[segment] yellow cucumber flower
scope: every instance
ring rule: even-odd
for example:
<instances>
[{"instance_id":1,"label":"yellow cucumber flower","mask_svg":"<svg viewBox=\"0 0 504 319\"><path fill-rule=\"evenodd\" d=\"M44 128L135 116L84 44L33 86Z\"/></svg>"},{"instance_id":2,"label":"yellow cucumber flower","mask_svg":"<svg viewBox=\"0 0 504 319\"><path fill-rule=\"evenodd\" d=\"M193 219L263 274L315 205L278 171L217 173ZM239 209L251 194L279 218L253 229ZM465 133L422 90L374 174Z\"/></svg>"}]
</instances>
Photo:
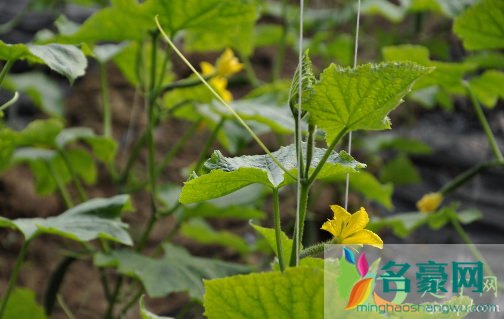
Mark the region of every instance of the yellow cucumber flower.
<instances>
[{"instance_id":1,"label":"yellow cucumber flower","mask_svg":"<svg viewBox=\"0 0 504 319\"><path fill-rule=\"evenodd\" d=\"M426 194L416 203L416 205L420 212L426 213L435 211L441 203L443 199L443 195L441 193L437 192L436 193L432 193Z\"/></svg>"},{"instance_id":2,"label":"yellow cucumber flower","mask_svg":"<svg viewBox=\"0 0 504 319\"><path fill-rule=\"evenodd\" d=\"M224 77L219 76L212 78L209 82L216 91L221 97L224 101L229 102L233 100L233 97L231 92L226 89L228 83L226 78Z\"/></svg>"},{"instance_id":3,"label":"yellow cucumber flower","mask_svg":"<svg viewBox=\"0 0 504 319\"><path fill-rule=\"evenodd\" d=\"M206 62L202 62L200 64L203 74L208 75L214 73L218 76L228 76L240 72L244 67L243 63L239 63L238 58L234 56L234 54L232 50L228 48L224 52L221 56L217 59L215 68L212 64Z\"/></svg>"},{"instance_id":4,"label":"yellow cucumber flower","mask_svg":"<svg viewBox=\"0 0 504 319\"><path fill-rule=\"evenodd\" d=\"M347 244L370 245L382 249L383 247L383 241L378 235L371 231L363 228L369 223L369 218L367 213L363 207L357 212L353 214L348 213L345 209L337 205L331 205L330 207L334 214L334 218L325 222L321 228L331 233L334 237L333 241L337 244Z\"/></svg>"}]
</instances>

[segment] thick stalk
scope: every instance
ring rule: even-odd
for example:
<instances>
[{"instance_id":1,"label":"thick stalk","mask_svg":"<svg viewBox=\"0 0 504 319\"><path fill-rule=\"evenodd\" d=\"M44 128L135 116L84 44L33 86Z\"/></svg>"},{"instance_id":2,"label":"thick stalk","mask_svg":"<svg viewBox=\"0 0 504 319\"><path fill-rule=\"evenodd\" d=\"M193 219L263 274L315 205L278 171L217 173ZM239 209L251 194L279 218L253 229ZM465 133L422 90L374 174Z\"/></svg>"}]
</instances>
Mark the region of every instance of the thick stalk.
<instances>
[{"instance_id":1,"label":"thick stalk","mask_svg":"<svg viewBox=\"0 0 504 319\"><path fill-rule=\"evenodd\" d=\"M329 250L331 248L324 246L330 244L334 244L334 240L328 240L330 241L323 242L305 249L300 253L300 259L302 259L308 257L316 256L321 254Z\"/></svg>"},{"instance_id":2,"label":"thick stalk","mask_svg":"<svg viewBox=\"0 0 504 319\"><path fill-rule=\"evenodd\" d=\"M279 261L280 268L282 272L285 270L285 257L283 249L282 240L281 221L280 217L279 202L279 194L277 188L273 188L274 215L274 225L276 240L277 249L277 253Z\"/></svg>"},{"instance_id":3,"label":"thick stalk","mask_svg":"<svg viewBox=\"0 0 504 319\"><path fill-rule=\"evenodd\" d=\"M4 295L3 294L2 302L0 306L0 319L2 318L9 298L16 281L20 269L29 244L31 242L28 240L26 241L25 241L19 253L14 269L9 281L7 289Z\"/></svg>"},{"instance_id":4,"label":"thick stalk","mask_svg":"<svg viewBox=\"0 0 504 319\"><path fill-rule=\"evenodd\" d=\"M201 151L195 166L195 170L198 175L201 174L201 169L203 165L208 153L216 138L218 133L225 121L225 117L222 117L220 121L217 124L212 131L210 136L207 141L202 151Z\"/></svg>"},{"instance_id":5,"label":"thick stalk","mask_svg":"<svg viewBox=\"0 0 504 319\"><path fill-rule=\"evenodd\" d=\"M157 32L153 34L152 54L151 63L151 76L149 92L149 97L147 111L148 124L147 133L148 155L148 175L150 188L151 206L151 210L152 215L156 215L156 207L155 203L156 189L155 166L155 148L153 132L155 123L155 119L154 110L156 95L155 97L156 69L157 50L158 38L158 34Z\"/></svg>"},{"instance_id":6,"label":"thick stalk","mask_svg":"<svg viewBox=\"0 0 504 319\"><path fill-rule=\"evenodd\" d=\"M494 274L485 259L478 250L460 224L456 217L450 216L450 220L455 229L465 243L466 243L473 254L479 261L483 263L483 266L485 270L489 276L494 276Z\"/></svg>"},{"instance_id":7,"label":"thick stalk","mask_svg":"<svg viewBox=\"0 0 504 319\"><path fill-rule=\"evenodd\" d=\"M331 154L337 144L347 131L348 129L345 125L332 142L324 154L318 165L316 167L313 172L310 176L307 182L311 185L313 183L320 172L322 168Z\"/></svg>"},{"instance_id":8,"label":"thick stalk","mask_svg":"<svg viewBox=\"0 0 504 319\"><path fill-rule=\"evenodd\" d=\"M196 70L192 65L176 47L166 34L163 29L162 30L156 15L155 20L158 28L165 39L169 44L172 48L179 56L188 66L191 70L203 83L222 104L227 108L240 123L252 136L261 147L272 159L285 173L295 180L298 178L288 170L275 158L264 144L254 132L250 128L236 112L225 102L222 98L210 85Z\"/></svg>"},{"instance_id":9,"label":"thick stalk","mask_svg":"<svg viewBox=\"0 0 504 319\"><path fill-rule=\"evenodd\" d=\"M288 22L287 0L282 0L282 25L283 27L280 42L278 46L278 51L274 63L273 67L273 71L271 75L271 83L280 78L280 75L284 60L285 53L286 43L288 32L289 23Z\"/></svg>"},{"instance_id":10,"label":"thick stalk","mask_svg":"<svg viewBox=\"0 0 504 319\"><path fill-rule=\"evenodd\" d=\"M470 97L478 118L484 130L493 152L500 164L504 166L504 158L499 148L486 118L483 112L480 104L474 93L467 82L463 82Z\"/></svg>"},{"instance_id":11,"label":"thick stalk","mask_svg":"<svg viewBox=\"0 0 504 319\"><path fill-rule=\"evenodd\" d=\"M104 63L99 63L102 94L103 118L103 136L111 138L112 136L112 127L111 108L109 95L109 91L106 72L106 68Z\"/></svg>"},{"instance_id":12,"label":"thick stalk","mask_svg":"<svg viewBox=\"0 0 504 319\"><path fill-rule=\"evenodd\" d=\"M0 74L0 84L2 83L6 75L11 67L15 61L16 60L11 60L7 61L2 70Z\"/></svg>"},{"instance_id":13,"label":"thick stalk","mask_svg":"<svg viewBox=\"0 0 504 319\"><path fill-rule=\"evenodd\" d=\"M301 134L299 131L300 125L298 125L298 117L294 115L295 127L295 138L296 154L299 154L299 148L302 147L302 143ZM301 154L299 159L300 161L298 167L300 170L300 175L302 181L305 177L307 177L304 173L304 163L302 151L301 149Z\"/></svg>"},{"instance_id":14,"label":"thick stalk","mask_svg":"<svg viewBox=\"0 0 504 319\"><path fill-rule=\"evenodd\" d=\"M304 176L306 177L309 176L309 170L312 162L314 149L314 142L316 127L315 125L309 124L308 134L307 147L306 164Z\"/></svg>"},{"instance_id":15,"label":"thick stalk","mask_svg":"<svg viewBox=\"0 0 504 319\"><path fill-rule=\"evenodd\" d=\"M68 156L64 150L60 150L57 152L59 152L63 159L69 171L71 177L78 191L81 202L86 202L88 199L83 187L75 172L74 168L69 159Z\"/></svg>"},{"instance_id":16,"label":"thick stalk","mask_svg":"<svg viewBox=\"0 0 504 319\"><path fill-rule=\"evenodd\" d=\"M454 179L443 187L439 192L444 195L451 193L468 182L473 178L479 173L489 168L500 164L499 161L493 161L491 162L481 163L466 171L461 174Z\"/></svg>"},{"instance_id":17,"label":"thick stalk","mask_svg":"<svg viewBox=\"0 0 504 319\"><path fill-rule=\"evenodd\" d=\"M56 171L53 166L52 163L48 162L47 161L47 165L56 183L58 189L68 209L72 208L73 204L69 195L64 185Z\"/></svg>"},{"instance_id":18,"label":"thick stalk","mask_svg":"<svg viewBox=\"0 0 504 319\"><path fill-rule=\"evenodd\" d=\"M197 78L189 78L185 79L170 83L163 86L162 85L161 91L165 91L172 90L176 88L186 88L196 86L202 84L201 80ZM207 81L209 81L214 75L215 74L210 74L208 75L203 75L203 78Z\"/></svg>"},{"instance_id":19,"label":"thick stalk","mask_svg":"<svg viewBox=\"0 0 504 319\"><path fill-rule=\"evenodd\" d=\"M309 191L311 184L302 181L301 186L300 194L299 213L299 238L297 238L296 233L297 233L295 228L294 231L293 242L294 243L298 242L298 247L301 247L304 225L307 209L307 204L309 195ZM291 255L289 265L290 267L296 266L296 246L297 245L293 244L292 247Z\"/></svg>"}]
</instances>

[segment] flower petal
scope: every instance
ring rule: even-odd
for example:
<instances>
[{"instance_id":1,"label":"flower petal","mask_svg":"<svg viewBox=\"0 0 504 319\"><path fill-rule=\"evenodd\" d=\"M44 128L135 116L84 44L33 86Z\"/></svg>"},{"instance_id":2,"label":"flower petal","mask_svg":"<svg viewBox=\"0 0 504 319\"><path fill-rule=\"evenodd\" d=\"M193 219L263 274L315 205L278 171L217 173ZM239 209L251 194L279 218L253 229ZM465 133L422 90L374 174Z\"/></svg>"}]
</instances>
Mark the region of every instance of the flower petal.
<instances>
[{"instance_id":1,"label":"flower petal","mask_svg":"<svg viewBox=\"0 0 504 319\"><path fill-rule=\"evenodd\" d=\"M359 231L352 236L345 238L342 240L342 244L352 244L365 245L363 244L371 245L378 248L382 249L383 247L383 242L381 238L376 234L369 230L365 229Z\"/></svg>"},{"instance_id":2,"label":"flower petal","mask_svg":"<svg viewBox=\"0 0 504 319\"><path fill-rule=\"evenodd\" d=\"M342 239L343 239L363 229L368 224L369 220L369 219L368 215L364 208L362 208L357 212L353 214L352 214L350 218L345 220L345 225L341 233L341 235Z\"/></svg>"},{"instance_id":3,"label":"flower petal","mask_svg":"<svg viewBox=\"0 0 504 319\"><path fill-rule=\"evenodd\" d=\"M331 205L330 207L331 209L334 213L334 217L333 217L335 220L344 219L346 224L348 222L350 217L351 217L351 214L347 212L344 208L338 205Z\"/></svg>"},{"instance_id":4,"label":"flower petal","mask_svg":"<svg viewBox=\"0 0 504 319\"><path fill-rule=\"evenodd\" d=\"M206 75L211 74L215 69L213 65L207 62L204 61L200 63L200 66L203 74Z\"/></svg>"},{"instance_id":5,"label":"flower petal","mask_svg":"<svg viewBox=\"0 0 504 319\"><path fill-rule=\"evenodd\" d=\"M325 230L329 232L334 236L337 237L340 235L342 228L342 221L340 220L329 220L323 224L321 228L321 229Z\"/></svg>"}]
</instances>

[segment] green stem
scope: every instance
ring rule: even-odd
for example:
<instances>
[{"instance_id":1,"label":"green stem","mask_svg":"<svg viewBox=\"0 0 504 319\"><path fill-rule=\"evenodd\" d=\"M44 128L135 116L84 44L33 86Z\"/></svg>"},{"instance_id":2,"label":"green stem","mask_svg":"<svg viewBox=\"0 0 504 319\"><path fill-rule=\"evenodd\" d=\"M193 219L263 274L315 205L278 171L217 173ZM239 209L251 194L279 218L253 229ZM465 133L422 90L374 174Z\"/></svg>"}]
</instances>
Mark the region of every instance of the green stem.
<instances>
[{"instance_id":1,"label":"green stem","mask_svg":"<svg viewBox=\"0 0 504 319\"><path fill-rule=\"evenodd\" d=\"M348 129L345 125L332 142L324 154L318 165L316 167L311 175L308 180L308 183L311 184L313 183L323 167L329 157L337 144L343 136L344 136Z\"/></svg>"},{"instance_id":2,"label":"green stem","mask_svg":"<svg viewBox=\"0 0 504 319\"><path fill-rule=\"evenodd\" d=\"M299 152L299 148L302 147L302 140L298 137L300 137L298 121L298 117L294 115L295 127L295 135L296 157L298 156ZM298 165L298 169L300 169L300 176L302 180L306 177L304 174L304 163L302 151L301 149L300 164Z\"/></svg>"},{"instance_id":3,"label":"green stem","mask_svg":"<svg viewBox=\"0 0 504 319\"><path fill-rule=\"evenodd\" d=\"M186 88L196 86L202 84L201 80L197 78L187 78L182 80L181 80L164 85L161 89L161 91L165 91L172 90L176 88ZM203 75L203 78L207 81L209 81L214 75L215 74L210 74L208 75Z\"/></svg>"},{"instance_id":4,"label":"green stem","mask_svg":"<svg viewBox=\"0 0 504 319\"><path fill-rule=\"evenodd\" d=\"M3 110L7 109L8 107L12 105L17 101L19 97L19 93L17 92L15 92L15 93L12 99L11 99L7 102L4 104L0 106L0 118L4 116L2 115L1 115Z\"/></svg>"},{"instance_id":5,"label":"green stem","mask_svg":"<svg viewBox=\"0 0 504 319\"><path fill-rule=\"evenodd\" d=\"M0 34L4 34L14 29L23 18L30 7L29 2L27 2L21 10L10 20L0 25Z\"/></svg>"},{"instance_id":6,"label":"green stem","mask_svg":"<svg viewBox=\"0 0 504 319\"><path fill-rule=\"evenodd\" d=\"M106 313L105 317L103 318L108 319L112 319L113 315L114 306L118 298L119 292L123 281L123 277L121 276L119 276L117 280L115 288L110 300Z\"/></svg>"},{"instance_id":7,"label":"green stem","mask_svg":"<svg viewBox=\"0 0 504 319\"><path fill-rule=\"evenodd\" d=\"M9 281L7 289L4 295L3 294L2 302L0 306L0 319L2 318L9 298L16 281L20 269L29 244L31 240L28 240L24 242L19 254L12 274Z\"/></svg>"},{"instance_id":8,"label":"green stem","mask_svg":"<svg viewBox=\"0 0 504 319\"><path fill-rule=\"evenodd\" d=\"M474 93L467 82L463 82L470 97L478 118L484 130L493 152L500 164L504 165L504 158L499 148L486 118L483 112L480 104Z\"/></svg>"},{"instance_id":9,"label":"green stem","mask_svg":"<svg viewBox=\"0 0 504 319\"><path fill-rule=\"evenodd\" d=\"M285 270L285 259L282 242L282 238L281 223L279 205L279 194L277 188L273 188L274 215L274 224L276 240L277 248L277 253L279 261L280 268L282 272Z\"/></svg>"},{"instance_id":10,"label":"green stem","mask_svg":"<svg viewBox=\"0 0 504 319\"><path fill-rule=\"evenodd\" d=\"M280 78L280 75L285 55L286 42L288 33L288 29L289 25L287 17L287 0L282 0L282 20L283 26L282 33L279 45L278 50L274 63L273 67L273 71L271 75L271 83Z\"/></svg>"},{"instance_id":11,"label":"green stem","mask_svg":"<svg viewBox=\"0 0 504 319\"><path fill-rule=\"evenodd\" d=\"M307 146L306 165L304 175L305 177L309 175L309 170L312 162L314 149L314 142L316 127L315 125L309 124L308 135Z\"/></svg>"},{"instance_id":12,"label":"green stem","mask_svg":"<svg viewBox=\"0 0 504 319\"><path fill-rule=\"evenodd\" d=\"M16 60L11 60L7 61L2 70L0 74L0 84L2 83L6 75L11 67L15 61Z\"/></svg>"},{"instance_id":13,"label":"green stem","mask_svg":"<svg viewBox=\"0 0 504 319\"><path fill-rule=\"evenodd\" d=\"M334 240L328 240L330 241L323 242L305 249L304 250L300 252L300 259L302 259L308 257L316 256L321 254L329 250L330 250L330 248L325 246L329 244L334 244Z\"/></svg>"},{"instance_id":14,"label":"green stem","mask_svg":"<svg viewBox=\"0 0 504 319\"><path fill-rule=\"evenodd\" d=\"M460 224L456 217L452 216L451 215L450 220L455 229L465 243L466 243L473 254L479 261L483 263L483 266L485 270L489 276L494 276L494 274L485 259L478 250Z\"/></svg>"},{"instance_id":15,"label":"green stem","mask_svg":"<svg viewBox=\"0 0 504 319\"><path fill-rule=\"evenodd\" d=\"M136 249L137 252L140 252L143 248L147 241L149 235L152 230L153 227L158 218L157 219L157 214L151 214L151 215L147 224L138 242Z\"/></svg>"},{"instance_id":16,"label":"green stem","mask_svg":"<svg viewBox=\"0 0 504 319\"><path fill-rule=\"evenodd\" d=\"M122 318L127 312L131 307L135 305L144 292L144 291L143 287L140 287L140 290L136 293L138 294L134 295L132 299L124 306L120 312L120 313L117 318L118 319Z\"/></svg>"},{"instance_id":17,"label":"green stem","mask_svg":"<svg viewBox=\"0 0 504 319\"><path fill-rule=\"evenodd\" d=\"M111 294L109 286L107 277L104 269L101 269L100 272L100 280L101 280L104 291L105 296L108 301L110 302L111 300Z\"/></svg>"},{"instance_id":18,"label":"green stem","mask_svg":"<svg viewBox=\"0 0 504 319\"><path fill-rule=\"evenodd\" d=\"M138 139L135 144L131 153L129 157L125 168L122 174L118 180L119 183L122 184L126 183L130 171L142 147L145 143L147 139L147 134L145 131Z\"/></svg>"},{"instance_id":19,"label":"green stem","mask_svg":"<svg viewBox=\"0 0 504 319\"><path fill-rule=\"evenodd\" d=\"M103 135L106 137L112 137L112 127L111 108L109 95L109 91L106 72L105 63L99 63L102 94L103 116Z\"/></svg>"},{"instance_id":20,"label":"green stem","mask_svg":"<svg viewBox=\"0 0 504 319\"><path fill-rule=\"evenodd\" d=\"M207 141L197 160L196 164L194 169L198 175L201 174L201 169L208 154L216 138L218 133L225 121L225 117L221 117L221 119L213 129L210 136Z\"/></svg>"},{"instance_id":21,"label":"green stem","mask_svg":"<svg viewBox=\"0 0 504 319\"><path fill-rule=\"evenodd\" d=\"M454 179L443 187L439 192L444 195L451 193L468 182L473 178L479 173L489 168L500 164L499 160L490 162L481 163L466 171L461 174Z\"/></svg>"},{"instance_id":22,"label":"green stem","mask_svg":"<svg viewBox=\"0 0 504 319\"><path fill-rule=\"evenodd\" d=\"M196 302L194 299L192 299L180 310L175 318L176 319L180 319L184 318L185 315L191 308Z\"/></svg>"},{"instance_id":23,"label":"green stem","mask_svg":"<svg viewBox=\"0 0 504 319\"><path fill-rule=\"evenodd\" d=\"M296 266L296 253L297 255L296 246L294 243L298 243L297 247L301 247L302 240L305 220L307 209L307 205L309 194L309 190L311 185L307 182L301 182L300 198L299 211L299 238L297 238L297 232L295 228L294 230L293 243L292 247L290 260L289 265L291 267Z\"/></svg>"},{"instance_id":24,"label":"green stem","mask_svg":"<svg viewBox=\"0 0 504 319\"><path fill-rule=\"evenodd\" d=\"M182 225L182 219L177 219L177 220L174 226L168 234L163 240L161 244L155 250L152 255L152 257L156 257L160 255L162 253L163 249L162 244L167 243L169 243L176 233L178 232Z\"/></svg>"},{"instance_id":25,"label":"green stem","mask_svg":"<svg viewBox=\"0 0 504 319\"><path fill-rule=\"evenodd\" d=\"M158 33L154 33L153 38L151 64L151 80L149 92L149 98L147 110L148 125L147 130L148 158L148 174L150 189L151 204L152 214L155 215L156 213L155 197L156 191L155 164L155 148L153 132L155 123L154 107L156 98L154 90L155 88L156 62L157 57L157 53Z\"/></svg>"},{"instance_id":26,"label":"green stem","mask_svg":"<svg viewBox=\"0 0 504 319\"><path fill-rule=\"evenodd\" d=\"M72 208L73 204L71 199L64 185L56 171L51 163L48 160L47 165L55 181L58 189L68 209Z\"/></svg>"},{"instance_id":27,"label":"green stem","mask_svg":"<svg viewBox=\"0 0 504 319\"><path fill-rule=\"evenodd\" d=\"M241 50L241 47L238 47L237 50L241 60L243 62L246 73L248 78L250 82L254 87L254 88L258 88L260 86L260 82L254 70L250 60L248 56ZM237 44L240 41L236 41Z\"/></svg>"},{"instance_id":28,"label":"green stem","mask_svg":"<svg viewBox=\"0 0 504 319\"><path fill-rule=\"evenodd\" d=\"M189 139L194 133L202 121L202 118L198 119L200 120L195 121L189 129L177 142L170 150L168 153L159 164L156 168L156 177L158 177L166 166L173 158L179 152Z\"/></svg>"},{"instance_id":29,"label":"green stem","mask_svg":"<svg viewBox=\"0 0 504 319\"><path fill-rule=\"evenodd\" d=\"M86 202L88 199L83 187L75 172L74 168L69 159L68 156L64 150L61 149L57 152L59 152L63 159L68 169L72 179L78 191L81 201L82 202Z\"/></svg>"}]
</instances>

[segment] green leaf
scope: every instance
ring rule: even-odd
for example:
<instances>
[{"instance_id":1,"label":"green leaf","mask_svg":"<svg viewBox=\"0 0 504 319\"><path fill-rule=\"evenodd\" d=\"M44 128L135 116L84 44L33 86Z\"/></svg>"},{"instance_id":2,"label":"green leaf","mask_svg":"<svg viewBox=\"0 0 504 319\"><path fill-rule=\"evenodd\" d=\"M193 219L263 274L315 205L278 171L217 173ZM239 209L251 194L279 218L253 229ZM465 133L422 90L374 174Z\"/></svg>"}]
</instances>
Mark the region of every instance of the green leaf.
<instances>
[{"instance_id":1,"label":"green leaf","mask_svg":"<svg viewBox=\"0 0 504 319\"><path fill-rule=\"evenodd\" d=\"M16 228L22 232L26 240L30 240L41 234L55 234L78 241L84 242L99 238L107 239L127 245L132 245L133 243L127 231L128 225L122 222L119 218L123 210L130 210L132 209L128 195L120 195L106 199L99 198L90 200L66 211L59 216L46 218L22 218L9 220L0 216L0 227L7 227Z\"/></svg>"},{"instance_id":2,"label":"green leaf","mask_svg":"<svg viewBox=\"0 0 504 319\"><path fill-rule=\"evenodd\" d=\"M391 21L396 23L402 21L406 15L407 9L404 5L399 6L385 0L365 0L362 2L361 9L362 13L368 15L381 15Z\"/></svg>"},{"instance_id":3,"label":"green leaf","mask_svg":"<svg viewBox=\"0 0 504 319\"><path fill-rule=\"evenodd\" d=\"M393 63L383 63L379 65L369 64L358 67L354 69L337 67L333 64L324 70L319 82L314 85L315 92L302 109L310 111L310 121L326 131L326 139L329 145L345 126L349 132L361 129L368 130L380 130L390 128L390 121L386 115L402 102L402 98L409 92L415 81L422 76L431 72L433 68L426 68L410 62L395 62Z\"/></svg>"},{"instance_id":4,"label":"green leaf","mask_svg":"<svg viewBox=\"0 0 504 319\"><path fill-rule=\"evenodd\" d=\"M165 253L165 257L158 259L150 258L129 250L117 250L107 254L99 253L94 256L94 262L97 267L117 267L117 271L122 274L139 279L142 283L149 296L154 298L163 297L174 292L188 292L189 296L201 300L205 291L202 279L211 279L246 273L250 271L249 267L237 264L223 262L223 261L191 256L185 249L168 244L163 245Z\"/></svg>"},{"instance_id":5,"label":"green leaf","mask_svg":"<svg viewBox=\"0 0 504 319\"><path fill-rule=\"evenodd\" d=\"M44 312L44 309L36 301L36 294L31 290L26 288L22 288L18 287L13 290L10 296L2 318L5 319L18 319L22 318L39 319L48 319Z\"/></svg>"},{"instance_id":6,"label":"green leaf","mask_svg":"<svg viewBox=\"0 0 504 319\"><path fill-rule=\"evenodd\" d=\"M390 227L395 235L399 237L404 238L410 235L412 231L419 227L427 222L429 217L427 214L415 212L416 213L409 213L395 214L389 217L383 218L372 217L370 222L366 228L374 232L378 231L384 227Z\"/></svg>"},{"instance_id":7,"label":"green leaf","mask_svg":"<svg viewBox=\"0 0 504 319\"><path fill-rule=\"evenodd\" d=\"M272 249L276 256L278 256L278 251L277 247L275 230L270 228L266 228L259 226L250 223L251 226L257 231L262 234ZM281 231L281 240L284 253L284 257L286 261L290 261L291 252L292 248L293 240L289 239L285 233Z\"/></svg>"},{"instance_id":8,"label":"green leaf","mask_svg":"<svg viewBox=\"0 0 504 319\"><path fill-rule=\"evenodd\" d=\"M145 10L153 17L158 13L160 23L164 30L169 34L174 34L179 31L185 29L195 29L216 32L220 31L225 32L236 25L240 25L247 22L251 22L257 20L257 6L247 1L237 0L152 0L145 3Z\"/></svg>"},{"instance_id":9,"label":"green leaf","mask_svg":"<svg viewBox=\"0 0 504 319\"><path fill-rule=\"evenodd\" d=\"M330 58L334 59L338 62L337 64L344 67L353 65L354 51L354 40L353 36L347 34L343 34L336 37L326 45L327 54Z\"/></svg>"},{"instance_id":10,"label":"green leaf","mask_svg":"<svg viewBox=\"0 0 504 319\"><path fill-rule=\"evenodd\" d=\"M193 219L188 222L183 224L180 230L180 234L185 237L195 240L199 243L208 245L211 244L215 244L231 248L243 256L248 254L251 250L251 248L245 240L241 237L225 230L221 231L216 231L207 223L202 219Z\"/></svg>"},{"instance_id":11,"label":"green leaf","mask_svg":"<svg viewBox=\"0 0 504 319\"><path fill-rule=\"evenodd\" d=\"M500 0L484 0L468 9L454 20L453 32L464 41L464 47L469 50L495 49L504 48L504 3Z\"/></svg>"},{"instance_id":12,"label":"green leaf","mask_svg":"<svg viewBox=\"0 0 504 319\"><path fill-rule=\"evenodd\" d=\"M389 134L373 134L375 135L364 136L358 143L361 148L372 154L376 154L380 151L387 150L398 150L402 152L410 154L421 155L430 154L432 150L430 146L420 141L408 138L393 135Z\"/></svg>"},{"instance_id":13,"label":"green leaf","mask_svg":"<svg viewBox=\"0 0 504 319\"><path fill-rule=\"evenodd\" d=\"M14 74L10 75L4 80L3 84L5 88L13 92L17 91L27 94L34 104L38 107L45 113L51 116L59 118L63 118L63 94L60 88L53 80L42 73L37 71L18 74Z\"/></svg>"},{"instance_id":14,"label":"green leaf","mask_svg":"<svg viewBox=\"0 0 504 319\"><path fill-rule=\"evenodd\" d=\"M90 146L97 157L104 162L109 162L113 160L115 156L117 149L117 142L113 139L102 136L96 135L92 129L83 127L74 127L62 130L55 138L56 144L61 149L65 148L66 146L79 140L81 140Z\"/></svg>"},{"instance_id":15,"label":"green leaf","mask_svg":"<svg viewBox=\"0 0 504 319\"><path fill-rule=\"evenodd\" d=\"M24 130L19 133L18 146L33 146L52 147L56 147L55 141L56 137L63 129L63 124L60 120L56 119L51 119L47 120L36 120L31 122Z\"/></svg>"},{"instance_id":16,"label":"green leaf","mask_svg":"<svg viewBox=\"0 0 504 319\"><path fill-rule=\"evenodd\" d=\"M477 64L481 68L490 69L495 68L500 69L504 69L504 54L496 52L488 52L482 51L470 56L466 57L464 61Z\"/></svg>"},{"instance_id":17,"label":"green leaf","mask_svg":"<svg viewBox=\"0 0 504 319\"><path fill-rule=\"evenodd\" d=\"M318 268L300 267L286 269L284 273L278 272L266 272L213 280L205 280L206 293L204 302L205 310L204 315L211 319L231 318L238 319L290 318L303 319L324 319L324 270Z\"/></svg>"},{"instance_id":18,"label":"green leaf","mask_svg":"<svg viewBox=\"0 0 504 319\"><path fill-rule=\"evenodd\" d=\"M256 26L254 30L253 39L253 45L255 48L273 46L277 46L280 42L282 37L283 29L282 25L272 24L265 24L261 23ZM293 38L291 34L288 34L286 43L293 43Z\"/></svg>"},{"instance_id":19,"label":"green leaf","mask_svg":"<svg viewBox=\"0 0 504 319\"><path fill-rule=\"evenodd\" d=\"M408 11L419 12L429 11L442 14L450 18L456 17L458 15L463 12L465 8L479 1L480 0L413 0Z\"/></svg>"},{"instance_id":20,"label":"green leaf","mask_svg":"<svg viewBox=\"0 0 504 319\"><path fill-rule=\"evenodd\" d=\"M412 89L417 90L433 86L438 85L455 94L464 94L466 93L461 81L462 81L465 74L476 70L477 65L469 62L457 63L452 63L437 61L431 61L429 57L430 53L426 47L417 45L401 45L397 46L391 46L382 48L382 54L385 61L411 61L427 67L435 67L435 70L421 78L416 82Z\"/></svg>"},{"instance_id":21,"label":"green leaf","mask_svg":"<svg viewBox=\"0 0 504 319\"><path fill-rule=\"evenodd\" d=\"M127 47L129 43L126 41L124 41L118 44L107 44L95 45L92 51L97 61L98 61L103 64L114 58L116 56Z\"/></svg>"},{"instance_id":22,"label":"green leaf","mask_svg":"<svg viewBox=\"0 0 504 319\"><path fill-rule=\"evenodd\" d=\"M388 162L381 168L379 176L380 176L380 181L383 183L391 182L395 184L411 184L420 183L422 180L414 165L411 161L407 155L401 154Z\"/></svg>"},{"instance_id":23,"label":"green leaf","mask_svg":"<svg viewBox=\"0 0 504 319\"><path fill-rule=\"evenodd\" d=\"M140 310L140 314L142 318L143 319L172 319L174 318L164 317L158 316L145 309L144 300L144 295L142 295L139 301Z\"/></svg>"},{"instance_id":24,"label":"green leaf","mask_svg":"<svg viewBox=\"0 0 504 319\"><path fill-rule=\"evenodd\" d=\"M251 184L258 183L274 188L280 188L294 182L268 155L245 156L233 158L225 158L219 151L215 151L211 158L205 162L203 169L204 175L192 179L185 183L180 199L180 203L187 204L219 197L226 195ZM340 174L355 172L366 166L356 161L344 151L337 153L333 151L317 177L321 179ZM297 174L295 150L295 145L282 147L277 151L272 153L279 162L293 174ZM315 148L310 169L312 171L325 153L325 149Z\"/></svg>"},{"instance_id":25,"label":"green leaf","mask_svg":"<svg viewBox=\"0 0 504 319\"><path fill-rule=\"evenodd\" d=\"M504 87L504 73L496 70L486 70L481 76L474 78L469 81L469 85L477 98L483 105L489 108L494 108L496 105L499 98L504 99L504 92L502 88Z\"/></svg>"},{"instance_id":26,"label":"green leaf","mask_svg":"<svg viewBox=\"0 0 504 319\"><path fill-rule=\"evenodd\" d=\"M483 216L482 212L476 209L468 209L457 214L457 217L460 222L464 224L469 224L475 221L483 218Z\"/></svg>"},{"instance_id":27,"label":"green leaf","mask_svg":"<svg viewBox=\"0 0 504 319\"><path fill-rule=\"evenodd\" d=\"M308 99L310 95L313 90L313 86L316 80L313 74L312 67L312 63L308 55L309 51L308 50L304 52L301 63L302 73L302 79L299 78L300 74L300 66L298 65L292 81L289 93L289 97L288 101L292 109L298 105L299 101L299 87L301 82L302 96L302 102L304 102Z\"/></svg>"},{"instance_id":28,"label":"green leaf","mask_svg":"<svg viewBox=\"0 0 504 319\"><path fill-rule=\"evenodd\" d=\"M248 220L253 219L263 219L267 216L263 211L259 209L264 201L265 191L264 193L265 187L260 184L252 184L242 189L222 197L206 201L193 204L183 205L183 208L180 213L181 214L180 219L184 220L201 217L206 218L235 218ZM176 200L180 197L181 190L179 190Z\"/></svg>"},{"instance_id":29,"label":"green leaf","mask_svg":"<svg viewBox=\"0 0 504 319\"><path fill-rule=\"evenodd\" d=\"M287 105L279 106L268 105L263 103L262 99L250 99L246 100L242 100L229 103L229 106L244 120L251 120L268 125L275 133L288 134L293 132L294 125L294 121L290 111ZM229 119L234 119L234 115L221 103L214 100L211 106L214 111L223 116Z\"/></svg>"},{"instance_id":30,"label":"green leaf","mask_svg":"<svg viewBox=\"0 0 504 319\"><path fill-rule=\"evenodd\" d=\"M351 174L349 180L349 185L351 190L357 191L363 195L366 198L377 202L389 209L393 209L392 196L394 191L394 187L392 183L387 183L383 184L378 181L374 175L366 171L362 171L358 173ZM342 182L346 181L346 175L338 175L333 177L326 179L326 181L335 182Z\"/></svg>"},{"instance_id":31,"label":"green leaf","mask_svg":"<svg viewBox=\"0 0 504 319\"><path fill-rule=\"evenodd\" d=\"M11 159L14 153L16 147L18 136L15 132L8 128L6 129L1 129L0 132L0 173L9 167L11 163Z\"/></svg>"}]
</instances>

